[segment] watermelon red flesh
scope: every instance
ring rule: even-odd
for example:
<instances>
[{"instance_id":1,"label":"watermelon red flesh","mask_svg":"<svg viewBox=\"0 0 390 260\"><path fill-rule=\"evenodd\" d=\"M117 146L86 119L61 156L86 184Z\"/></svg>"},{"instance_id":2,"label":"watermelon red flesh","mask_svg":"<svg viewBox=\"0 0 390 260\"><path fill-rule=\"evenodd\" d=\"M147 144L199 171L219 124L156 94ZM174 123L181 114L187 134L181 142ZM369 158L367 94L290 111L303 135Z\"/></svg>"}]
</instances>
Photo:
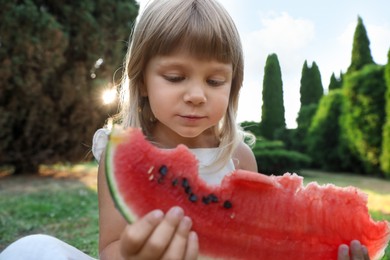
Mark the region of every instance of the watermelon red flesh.
<instances>
[{"instance_id":1,"label":"watermelon red flesh","mask_svg":"<svg viewBox=\"0 0 390 260\"><path fill-rule=\"evenodd\" d=\"M302 178L294 174L286 174L282 176L269 176L241 170L237 170L224 178L220 186L210 186L199 177L196 159L185 146L180 145L174 150L161 150L149 143L138 129L114 130L111 135L106 155L106 171L111 192L118 207L125 217L130 222L155 209L166 211L173 206L177 205L182 207L187 215L192 218L193 228L198 234L201 254L219 258L260 259L337 259L337 247L343 243L349 244L351 240L357 239L367 246L371 260L381 257L389 241L390 235L390 225L386 221L374 222L368 214L366 195L353 187L341 188L331 185L320 186L315 183L310 183L305 188L302 184ZM219 202L212 202L216 197Z\"/></svg>"}]
</instances>

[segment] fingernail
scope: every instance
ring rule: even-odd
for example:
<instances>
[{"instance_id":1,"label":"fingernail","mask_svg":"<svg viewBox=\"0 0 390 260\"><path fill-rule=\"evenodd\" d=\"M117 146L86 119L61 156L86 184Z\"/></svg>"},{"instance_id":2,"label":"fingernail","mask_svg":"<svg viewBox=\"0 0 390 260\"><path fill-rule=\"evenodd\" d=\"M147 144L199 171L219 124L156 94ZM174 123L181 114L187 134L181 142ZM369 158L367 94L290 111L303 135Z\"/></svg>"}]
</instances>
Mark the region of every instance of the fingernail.
<instances>
[{"instance_id":1,"label":"fingernail","mask_svg":"<svg viewBox=\"0 0 390 260\"><path fill-rule=\"evenodd\" d=\"M341 246L340 244L338 251L339 251L339 255L342 256L348 256L349 254L349 248L346 244L342 244Z\"/></svg>"},{"instance_id":2,"label":"fingernail","mask_svg":"<svg viewBox=\"0 0 390 260\"><path fill-rule=\"evenodd\" d=\"M361 245L360 241L356 240L352 240L350 244L351 248L355 248L355 249L359 250L361 249Z\"/></svg>"},{"instance_id":3,"label":"fingernail","mask_svg":"<svg viewBox=\"0 0 390 260\"><path fill-rule=\"evenodd\" d=\"M182 208L178 207L173 207L168 211L167 215L168 215L179 218L183 218L184 214L184 212Z\"/></svg>"},{"instance_id":4,"label":"fingernail","mask_svg":"<svg viewBox=\"0 0 390 260\"><path fill-rule=\"evenodd\" d=\"M189 217L185 216L182 220L182 224L185 229L190 230L192 226L192 221Z\"/></svg>"},{"instance_id":5,"label":"fingernail","mask_svg":"<svg viewBox=\"0 0 390 260\"><path fill-rule=\"evenodd\" d=\"M189 239L191 242L195 242L198 241L198 237L196 232L192 231L191 231L189 235Z\"/></svg>"},{"instance_id":6,"label":"fingernail","mask_svg":"<svg viewBox=\"0 0 390 260\"><path fill-rule=\"evenodd\" d=\"M152 212L152 216L156 219L162 219L164 215L164 213L160 210L155 210Z\"/></svg>"}]
</instances>

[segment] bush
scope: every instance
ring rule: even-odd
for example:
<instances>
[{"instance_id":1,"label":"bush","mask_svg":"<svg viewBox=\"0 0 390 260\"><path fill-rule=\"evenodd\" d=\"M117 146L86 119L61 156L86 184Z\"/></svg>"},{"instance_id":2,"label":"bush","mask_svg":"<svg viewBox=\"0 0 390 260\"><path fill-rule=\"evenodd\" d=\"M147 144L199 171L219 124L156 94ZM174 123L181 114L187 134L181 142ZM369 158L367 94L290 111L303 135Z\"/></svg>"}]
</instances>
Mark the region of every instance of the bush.
<instances>
[{"instance_id":1,"label":"bush","mask_svg":"<svg viewBox=\"0 0 390 260\"><path fill-rule=\"evenodd\" d=\"M311 160L308 156L298 152L294 151L285 150L283 142L279 141L272 141L258 140L253 150L256 160L259 173L269 174L280 175L286 172L292 172L297 171L301 169L310 165Z\"/></svg>"},{"instance_id":2,"label":"bush","mask_svg":"<svg viewBox=\"0 0 390 260\"><path fill-rule=\"evenodd\" d=\"M322 168L322 169L336 171L345 170L345 160L346 148L342 145L343 143L340 139L340 128L339 119L341 114L343 101L343 95L341 90L333 90L326 96L321 99L319 106L310 126L307 137L308 151L313 160L314 166Z\"/></svg>"},{"instance_id":3,"label":"bush","mask_svg":"<svg viewBox=\"0 0 390 260\"><path fill-rule=\"evenodd\" d=\"M384 78L384 66L376 65L367 65L361 70L347 75L344 87L345 99L341 121L342 133L353 155L357 157L363 166L361 172L374 175L380 171L380 159L382 140L382 131L385 121L385 104L386 84Z\"/></svg>"}]
</instances>

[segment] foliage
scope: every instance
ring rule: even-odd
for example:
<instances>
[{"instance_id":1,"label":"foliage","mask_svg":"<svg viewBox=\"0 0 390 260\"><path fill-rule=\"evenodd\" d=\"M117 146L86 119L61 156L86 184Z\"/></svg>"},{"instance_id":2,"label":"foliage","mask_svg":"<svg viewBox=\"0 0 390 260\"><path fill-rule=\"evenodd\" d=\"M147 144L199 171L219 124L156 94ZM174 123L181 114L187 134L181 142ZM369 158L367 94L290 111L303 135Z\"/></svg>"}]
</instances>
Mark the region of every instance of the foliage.
<instances>
[{"instance_id":1,"label":"foliage","mask_svg":"<svg viewBox=\"0 0 390 260\"><path fill-rule=\"evenodd\" d=\"M379 172L379 157L381 153L382 137L382 130L385 119L385 98L386 86L384 78L384 66L374 65L368 65L361 70L353 73L347 74L343 88L345 95L345 103L341 121L343 136L347 142L349 148L353 155L357 157L364 167L360 170L364 173L374 174Z\"/></svg>"},{"instance_id":2,"label":"foliage","mask_svg":"<svg viewBox=\"0 0 390 260\"><path fill-rule=\"evenodd\" d=\"M89 149L88 145L95 130L103 124L111 110L102 106L100 100L101 91L112 81L113 74L121 65L131 25L138 12L138 4L133 0L108 0L62 1L32 0L12 1L0 0L0 46L0 129L0 164L8 164L15 167L15 172L35 172L39 164L61 161L79 161L86 157Z\"/></svg>"},{"instance_id":3,"label":"foliage","mask_svg":"<svg viewBox=\"0 0 390 260\"><path fill-rule=\"evenodd\" d=\"M284 143L280 141L275 141L257 140L257 141L253 150L256 160L259 172L265 174L269 174L280 175L286 172L292 172L308 166L310 163L310 158L304 154L297 152L284 149Z\"/></svg>"},{"instance_id":4,"label":"foliage","mask_svg":"<svg viewBox=\"0 0 390 260\"><path fill-rule=\"evenodd\" d=\"M292 145L293 149L301 152L305 153L307 149L307 137L308 131L312 121L312 119L316 112L318 107L318 104L312 104L308 105L302 106L298 114L297 122L298 126L293 133L293 140Z\"/></svg>"},{"instance_id":5,"label":"foliage","mask_svg":"<svg viewBox=\"0 0 390 260\"><path fill-rule=\"evenodd\" d=\"M317 63L313 62L311 67L308 67L307 61L305 61L302 69L302 73L300 83L301 83L300 88L300 96L301 108L307 105L313 104L317 104L323 95L323 87L321 79L321 75Z\"/></svg>"},{"instance_id":6,"label":"foliage","mask_svg":"<svg viewBox=\"0 0 390 260\"><path fill-rule=\"evenodd\" d=\"M245 122L241 122L240 125L243 130L247 132L249 132L256 136L260 137L261 136L260 127L258 122L250 121L243 121Z\"/></svg>"},{"instance_id":7,"label":"foliage","mask_svg":"<svg viewBox=\"0 0 390 260\"><path fill-rule=\"evenodd\" d=\"M355 29L353 43L351 59L351 63L348 69L347 73L351 73L357 71L361 69L366 65L370 64L374 64L374 62L371 53L370 46L370 42L362 19L359 15L358 19L358 23Z\"/></svg>"},{"instance_id":8,"label":"foliage","mask_svg":"<svg viewBox=\"0 0 390 260\"><path fill-rule=\"evenodd\" d=\"M337 79L334 73L332 73L330 80L329 87L328 85L328 90L329 92L336 89L340 89L342 86L343 81L343 77L342 73L340 73L340 77L338 78Z\"/></svg>"},{"instance_id":9,"label":"foliage","mask_svg":"<svg viewBox=\"0 0 390 260\"><path fill-rule=\"evenodd\" d=\"M387 90L386 91L385 106L385 110L386 120L383 129L382 151L380 159L382 172L383 171L389 178L390 176L390 50L389 48L388 55L388 62L385 68L385 77Z\"/></svg>"},{"instance_id":10,"label":"foliage","mask_svg":"<svg viewBox=\"0 0 390 260\"><path fill-rule=\"evenodd\" d=\"M321 80L321 75L318 67L314 61L309 69L306 61L305 60L302 70L300 92L300 97L301 105L300 109L298 113L297 122L298 127L296 131L294 137L296 141L294 145L294 149L306 153L306 141L307 132L311 123L312 118L314 115L320 100L323 95L323 88Z\"/></svg>"},{"instance_id":11,"label":"foliage","mask_svg":"<svg viewBox=\"0 0 390 260\"><path fill-rule=\"evenodd\" d=\"M308 131L308 135L307 139L308 143L308 154L310 154L313 160L314 165L323 169L335 171L340 170L346 170L346 166L345 164L349 160L345 160L346 150L340 138L341 134L340 124L339 122L342 111L343 100L344 96L340 89L330 91L328 95L323 97L320 102L319 106L314 116Z\"/></svg>"},{"instance_id":12,"label":"foliage","mask_svg":"<svg viewBox=\"0 0 390 260\"><path fill-rule=\"evenodd\" d=\"M264 73L262 96L263 100L262 107L261 128L261 132L262 136L270 140L274 139L275 131L279 129L283 129L286 127L285 118L285 112L283 100L283 84L282 80L281 71L278 59L276 54L272 54L267 57Z\"/></svg>"}]
</instances>

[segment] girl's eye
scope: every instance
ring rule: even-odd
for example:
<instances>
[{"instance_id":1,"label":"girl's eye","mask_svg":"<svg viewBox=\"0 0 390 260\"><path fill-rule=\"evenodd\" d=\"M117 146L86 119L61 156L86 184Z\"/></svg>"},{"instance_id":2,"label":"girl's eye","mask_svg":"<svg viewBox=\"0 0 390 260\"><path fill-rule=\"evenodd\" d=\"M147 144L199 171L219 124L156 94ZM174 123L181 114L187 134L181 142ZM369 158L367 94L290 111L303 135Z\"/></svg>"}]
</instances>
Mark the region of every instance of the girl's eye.
<instances>
[{"instance_id":1,"label":"girl's eye","mask_svg":"<svg viewBox=\"0 0 390 260\"><path fill-rule=\"evenodd\" d=\"M184 77L182 76L168 75L164 75L164 78L168 81L174 83L180 82L184 80Z\"/></svg>"},{"instance_id":2,"label":"girl's eye","mask_svg":"<svg viewBox=\"0 0 390 260\"><path fill-rule=\"evenodd\" d=\"M220 86L224 84L225 82L222 80L209 79L208 81L207 79L207 83L211 86Z\"/></svg>"}]
</instances>

